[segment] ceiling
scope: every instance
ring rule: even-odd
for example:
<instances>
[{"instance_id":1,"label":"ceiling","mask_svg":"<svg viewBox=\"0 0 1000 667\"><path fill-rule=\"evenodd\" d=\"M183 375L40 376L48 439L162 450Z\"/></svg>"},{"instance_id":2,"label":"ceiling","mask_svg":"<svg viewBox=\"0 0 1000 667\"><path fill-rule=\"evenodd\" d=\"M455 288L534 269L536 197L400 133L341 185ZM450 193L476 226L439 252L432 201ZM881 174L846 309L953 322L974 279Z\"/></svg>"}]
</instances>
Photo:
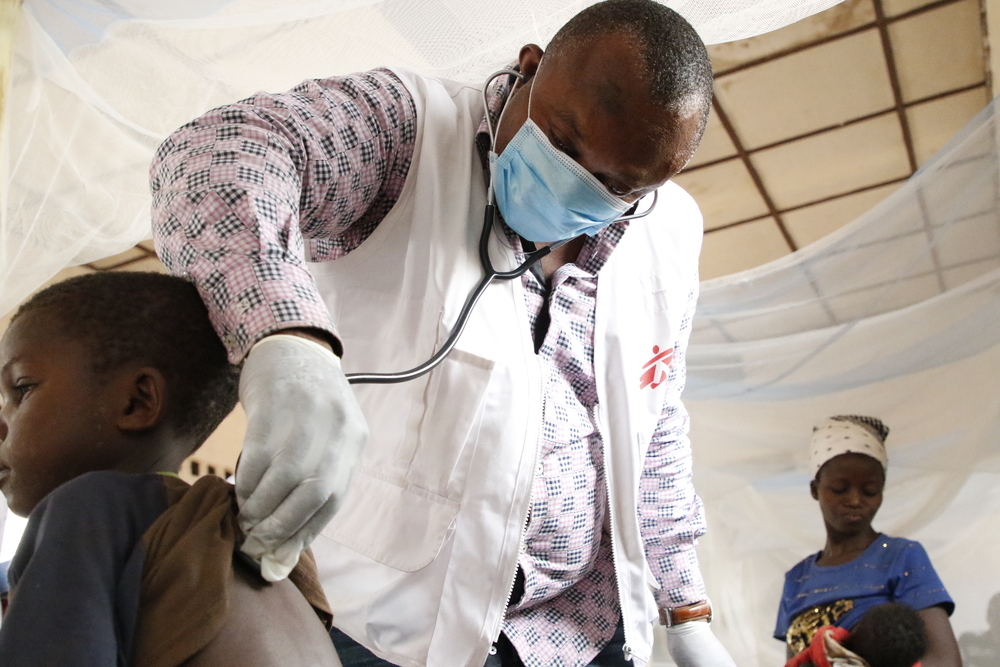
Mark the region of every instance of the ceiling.
<instances>
[{"instance_id":1,"label":"ceiling","mask_svg":"<svg viewBox=\"0 0 1000 667\"><path fill-rule=\"evenodd\" d=\"M703 143L685 171L674 179L696 198L704 214L706 233L701 267L703 280L758 266L801 248L848 223L889 195L992 99L987 73L984 16L978 0L849 0L822 13L761 37L708 47L716 74L714 108Z\"/></svg>"}]
</instances>

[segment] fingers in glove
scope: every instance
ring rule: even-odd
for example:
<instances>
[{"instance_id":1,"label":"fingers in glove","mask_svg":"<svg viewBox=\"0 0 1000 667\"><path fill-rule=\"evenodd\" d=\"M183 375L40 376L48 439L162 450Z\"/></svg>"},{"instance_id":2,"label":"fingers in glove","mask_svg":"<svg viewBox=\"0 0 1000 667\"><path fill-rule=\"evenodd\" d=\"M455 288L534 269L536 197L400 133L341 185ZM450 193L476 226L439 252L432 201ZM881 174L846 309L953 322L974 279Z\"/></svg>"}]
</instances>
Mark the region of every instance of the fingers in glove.
<instances>
[{"instance_id":1,"label":"fingers in glove","mask_svg":"<svg viewBox=\"0 0 1000 667\"><path fill-rule=\"evenodd\" d=\"M282 448L268 446L275 442L288 442L289 438L296 437L290 424L280 424L276 430L266 419L254 420L248 416L248 428L236 473L236 492L240 513L241 526L246 530L271 513L297 485L301 478L296 476L294 468L286 463L286 470L272 470L276 461L284 453ZM270 473L268 483L276 485L263 492L259 492L264 477Z\"/></svg>"},{"instance_id":2,"label":"fingers in glove","mask_svg":"<svg viewBox=\"0 0 1000 667\"><path fill-rule=\"evenodd\" d=\"M271 548L278 538L271 534L256 534L252 531L246 538L240 549L261 563L262 576L269 581L277 581L287 577L297 562L300 554L313 540L334 516L339 506L339 499L330 497L292 537L285 540L275 548ZM258 525L259 532L263 533L268 527L266 521Z\"/></svg>"},{"instance_id":3,"label":"fingers in glove","mask_svg":"<svg viewBox=\"0 0 1000 667\"><path fill-rule=\"evenodd\" d=\"M241 469L237 469L237 498L240 503L240 523L245 532L261 521L274 515L277 510L299 486L310 480L323 479L327 487L324 497L301 504L304 515L287 527L286 535L290 535L316 511L333 492L344 492L349 474L358 456L367 432L361 433L360 442L350 423L330 416L328 406L326 419L308 422L308 428L304 428L293 415L266 431L269 441L247 438L242 456L246 459L246 475Z\"/></svg>"},{"instance_id":4,"label":"fingers in glove","mask_svg":"<svg viewBox=\"0 0 1000 667\"><path fill-rule=\"evenodd\" d=\"M363 415L337 359L331 352L314 343L290 336L273 335L257 343L249 354L241 375L240 395L248 420L247 434L237 474L237 498L240 505L240 525L248 537L243 550L258 559L269 553L277 559L278 549L310 522L331 498L339 499L345 493L350 474L367 437L367 428ZM299 547L289 544L293 554Z\"/></svg>"},{"instance_id":5,"label":"fingers in glove","mask_svg":"<svg viewBox=\"0 0 1000 667\"><path fill-rule=\"evenodd\" d=\"M256 555L247 549L256 550L259 543L261 553L273 553L286 541L291 539L306 526L311 524L317 515L324 520L316 531L321 530L333 515L341 499L341 494L334 494L321 478L307 478L300 483L271 513L246 531L246 542L251 543L243 549L250 555ZM324 510L329 504L333 504L330 511Z\"/></svg>"}]
</instances>

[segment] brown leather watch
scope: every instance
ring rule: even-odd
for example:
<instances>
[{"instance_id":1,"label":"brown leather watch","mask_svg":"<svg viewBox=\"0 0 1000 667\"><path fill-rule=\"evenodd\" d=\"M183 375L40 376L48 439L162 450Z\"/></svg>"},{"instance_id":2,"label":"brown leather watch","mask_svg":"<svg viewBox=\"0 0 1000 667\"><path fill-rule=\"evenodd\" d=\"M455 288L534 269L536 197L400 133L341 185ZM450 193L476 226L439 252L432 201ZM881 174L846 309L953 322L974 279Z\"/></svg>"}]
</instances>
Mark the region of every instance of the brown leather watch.
<instances>
[{"instance_id":1,"label":"brown leather watch","mask_svg":"<svg viewBox=\"0 0 1000 667\"><path fill-rule=\"evenodd\" d=\"M710 601L706 599L689 605L667 609L661 608L659 610L660 623L668 627L672 627L687 622L704 620L710 622L712 619L712 609Z\"/></svg>"}]
</instances>

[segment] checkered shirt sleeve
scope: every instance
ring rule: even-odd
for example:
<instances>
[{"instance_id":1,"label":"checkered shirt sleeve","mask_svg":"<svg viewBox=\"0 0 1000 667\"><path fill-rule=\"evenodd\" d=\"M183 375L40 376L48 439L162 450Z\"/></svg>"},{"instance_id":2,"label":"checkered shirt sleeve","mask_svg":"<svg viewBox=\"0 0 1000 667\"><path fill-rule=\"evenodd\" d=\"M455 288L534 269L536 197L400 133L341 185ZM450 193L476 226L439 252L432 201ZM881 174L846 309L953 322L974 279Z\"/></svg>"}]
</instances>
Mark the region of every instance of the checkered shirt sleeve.
<instances>
[{"instance_id":1,"label":"checkered shirt sleeve","mask_svg":"<svg viewBox=\"0 0 1000 667\"><path fill-rule=\"evenodd\" d=\"M687 436L689 418L680 398L686 379L685 355L698 293L696 277L690 291L667 381L667 390L661 416L649 447L640 481L639 518L648 563L661 588L653 592L660 608L673 608L704 600L706 596L695 550L696 539L705 534L706 526L702 502L695 492L692 481L691 445Z\"/></svg>"},{"instance_id":2,"label":"checkered shirt sleeve","mask_svg":"<svg viewBox=\"0 0 1000 667\"><path fill-rule=\"evenodd\" d=\"M415 142L416 114L413 99L400 80L386 69L348 76L306 81L284 94L260 93L244 101L215 109L177 130L159 147L150 169L153 232L158 255L171 272L192 279L197 285L217 331L234 363L241 360L257 340L278 330L303 326L337 333L304 261L329 261L347 254L368 237L398 198L409 169Z\"/></svg>"}]
</instances>

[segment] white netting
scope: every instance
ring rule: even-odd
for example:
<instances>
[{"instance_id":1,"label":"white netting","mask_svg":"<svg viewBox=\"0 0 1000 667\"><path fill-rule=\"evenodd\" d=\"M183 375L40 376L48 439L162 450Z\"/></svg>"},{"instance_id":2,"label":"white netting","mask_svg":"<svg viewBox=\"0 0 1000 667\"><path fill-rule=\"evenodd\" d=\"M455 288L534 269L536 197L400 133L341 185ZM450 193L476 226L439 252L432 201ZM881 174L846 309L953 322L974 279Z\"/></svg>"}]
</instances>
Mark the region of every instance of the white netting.
<instances>
[{"instance_id":1,"label":"white netting","mask_svg":"<svg viewBox=\"0 0 1000 667\"><path fill-rule=\"evenodd\" d=\"M718 632L744 667L781 665L784 647L768 637L773 630L784 572L807 554L821 549L826 538L819 512L808 491L807 445L812 425L833 414L871 414L890 425L888 486L875 528L923 542L958 607L952 621L957 634L986 631L987 604L1000 590L1000 569L989 566L1000 558L1000 190L995 102L971 122L954 140L887 201L836 234L786 258L756 270L705 282L688 357L688 389L684 399L691 413L696 466L695 482L709 513L709 534L698 549L719 616ZM989 663L1000 664L1000 646L994 646Z\"/></svg>"},{"instance_id":2,"label":"white netting","mask_svg":"<svg viewBox=\"0 0 1000 667\"><path fill-rule=\"evenodd\" d=\"M116 254L149 236L147 166L156 145L172 130L210 108L263 90L282 91L307 78L347 73L383 65L402 65L426 74L478 82L498 66L514 59L523 43L546 43L559 26L592 1L588 0L334 0L115 0L25 0L16 48L0 156L0 313L4 313L63 267ZM675 0L666 3L692 19L708 43L739 39L772 30L836 4L840 0Z\"/></svg>"},{"instance_id":3,"label":"white netting","mask_svg":"<svg viewBox=\"0 0 1000 667\"><path fill-rule=\"evenodd\" d=\"M823 525L808 492L805 447L812 424L833 413L874 413L891 425L889 484L877 527L923 541L959 606L953 621L957 631L985 631L987 602L1000 588L1000 526L1000 270L996 121L991 107L899 192L866 216L826 240L761 269L705 283L688 363L697 485L709 511L710 531L699 550L718 615L717 631L745 667L782 664L782 647L770 637L784 570L823 543ZM559 25L588 2L533 2L263 0L176 2L81 0L72 4L28 0L16 45L14 73L0 149L0 314L64 266L108 256L148 236L146 168L153 148L170 130L215 105L264 89L283 90L302 79L397 63L431 74L476 81L531 40L543 44ZM712 42L751 36L836 4L832 2L684 2L673 2Z\"/></svg>"}]
</instances>

